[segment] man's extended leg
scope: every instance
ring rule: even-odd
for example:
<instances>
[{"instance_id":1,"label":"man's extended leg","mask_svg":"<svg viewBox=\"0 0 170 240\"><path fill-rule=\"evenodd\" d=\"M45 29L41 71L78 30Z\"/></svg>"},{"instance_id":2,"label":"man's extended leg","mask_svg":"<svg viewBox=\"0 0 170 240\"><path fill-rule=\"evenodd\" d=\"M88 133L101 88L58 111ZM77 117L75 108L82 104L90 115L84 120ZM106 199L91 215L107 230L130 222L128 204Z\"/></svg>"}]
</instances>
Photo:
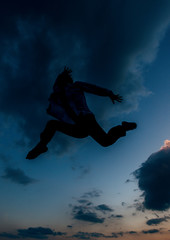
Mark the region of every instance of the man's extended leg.
<instances>
[{"instance_id":1,"label":"man's extended leg","mask_svg":"<svg viewBox=\"0 0 170 240\"><path fill-rule=\"evenodd\" d=\"M95 119L95 117L91 118L90 117L88 121L89 131L89 135L97 142L101 145L105 147L109 146L113 144L121 137L126 136L126 133L127 131L135 129L137 127L136 123L122 122L122 125L119 125L110 129L108 133L105 132L100 126Z\"/></svg>"},{"instance_id":2,"label":"man's extended leg","mask_svg":"<svg viewBox=\"0 0 170 240\"><path fill-rule=\"evenodd\" d=\"M53 137L56 131L59 131L66 134L67 135L77 138L83 138L88 136L88 133L85 128L84 129L81 125L75 124L70 124L55 120L50 120L46 125L46 126L44 130L40 135L40 141L36 146L36 147L31 150L28 154L26 158L29 159L33 159L37 157L42 153L46 152L48 150L47 145Z\"/></svg>"}]
</instances>

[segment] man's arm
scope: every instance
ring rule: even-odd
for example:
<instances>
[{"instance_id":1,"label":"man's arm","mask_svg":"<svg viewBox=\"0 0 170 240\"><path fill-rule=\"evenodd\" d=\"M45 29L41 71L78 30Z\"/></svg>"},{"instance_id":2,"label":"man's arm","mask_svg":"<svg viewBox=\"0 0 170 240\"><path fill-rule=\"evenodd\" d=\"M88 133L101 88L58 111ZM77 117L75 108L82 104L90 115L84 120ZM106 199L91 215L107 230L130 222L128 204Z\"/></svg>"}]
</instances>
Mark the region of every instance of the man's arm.
<instances>
[{"instance_id":1,"label":"man's arm","mask_svg":"<svg viewBox=\"0 0 170 240\"><path fill-rule=\"evenodd\" d=\"M83 91L94 94L100 96L106 96L110 97L110 98L114 104L114 101L122 102L122 97L118 95L115 95L112 91L105 88L103 88L93 84L82 82L77 81L77 82L74 83L75 85L76 86L83 90Z\"/></svg>"}]
</instances>

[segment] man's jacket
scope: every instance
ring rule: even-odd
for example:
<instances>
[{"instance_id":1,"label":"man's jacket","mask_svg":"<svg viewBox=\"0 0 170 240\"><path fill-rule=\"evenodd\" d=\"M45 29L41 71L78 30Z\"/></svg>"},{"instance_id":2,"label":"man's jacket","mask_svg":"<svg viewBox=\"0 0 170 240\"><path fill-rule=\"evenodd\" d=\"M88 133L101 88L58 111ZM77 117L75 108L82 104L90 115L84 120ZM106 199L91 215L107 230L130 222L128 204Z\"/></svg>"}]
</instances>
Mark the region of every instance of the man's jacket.
<instances>
[{"instance_id":1,"label":"man's jacket","mask_svg":"<svg viewBox=\"0 0 170 240\"><path fill-rule=\"evenodd\" d=\"M47 110L47 113L53 116L59 120L67 123L74 124L80 115L83 116L89 114L93 114L88 107L84 93L85 92L90 93L101 96L108 96L113 92L111 91L106 89L92 84L77 81L72 84L68 84L66 87L62 88L58 87L56 83L53 88L53 92L50 97L49 100L50 104Z\"/></svg>"}]
</instances>

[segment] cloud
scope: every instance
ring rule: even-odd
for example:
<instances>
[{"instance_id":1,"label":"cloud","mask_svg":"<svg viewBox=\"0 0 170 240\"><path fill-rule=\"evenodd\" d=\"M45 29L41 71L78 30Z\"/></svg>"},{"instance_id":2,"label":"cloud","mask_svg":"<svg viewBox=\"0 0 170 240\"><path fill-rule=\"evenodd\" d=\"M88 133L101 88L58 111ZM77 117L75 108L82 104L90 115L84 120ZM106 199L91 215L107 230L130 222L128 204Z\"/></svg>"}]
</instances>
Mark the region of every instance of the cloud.
<instances>
[{"instance_id":1,"label":"cloud","mask_svg":"<svg viewBox=\"0 0 170 240\"><path fill-rule=\"evenodd\" d=\"M151 229L149 230L143 230L142 233L145 234L152 234L160 232L158 229Z\"/></svg>"},{"instance_id":2,"label":"cloud","mask_svg":"<svg viewBox=\"0 0 170 240\"><path fill-rule=\"evenodd\" d=\"M65 232L59 232L61 231L54 233L54 235L59 236L64 236L68 234Z\"/></svg>"},{"instance_id":3,"label":"cloud","mask_svg":"<svg viewBox=\"0 0 170 240\"><path fill-rule=\"evenodd\" d=\"M118 215L110 214L115 210L106 204L98 204L97 206L91 201L88 200L92 198L92 199L100 197L102 192L99 190L95 190L87 192L86 193L82 195L80 199L79 199L76 201L80 204L78 205L74 205L70 204L70 206L72 209L72 213L73 219L89 222L94 223L105 223L103 222L107 219L114 218L124 218L122 217L124 216L116 214Z\"/></svg>"},{"instance_id":4,"label":"cloud","mask_svg":"<svg viewBox=\"0 0 170 240\"><path fill-rule=\"evenodd\" d=\"M123 218L123 215L117 214L119 215L115 215L113 214L109 217L112 218L119 218L117 219Z\"/></svg>"},{"instance_id":5,"label":"cloud","mask_svg":"<svg viewBox=\"0 0 170 240\"><path fill-rule=\"evenodd\" d=\"M92 202L88 201L90 200L83 199L79 199L78 202L83 205L89 206L92 205Z\"/></svg>"},{"instance_id":6,"label":"cloud","mask_svg":"<svg viewBox=\"0 0 170 240\"><path fill-rule=\"evenodd\" d=\"M105 219L104 217L98 216L98 214L97 212L99 211L104 214L105 214L105 211L109 211L111 210L107 205L103 204L96 206L93 205L93 203L85 199L80 199L77 201L81 204L79 205L72 206L72 214L74 219L88 222L95 223L103 223ZM109 210L103 210L103 208L107 209Z\"/></svg>"},{"instance_id":7,"label":"cloud","mask_svg":"<svg viewBox=\"0 0 170 240\"><path fill-rule=\"evenodd\" d=\"M93 198L100 197L102 195L102 191L97 189L95 189L93 190L85 193L80 197L83 198Z\"/></svg>"},{"instance_id":8,"label":"cloud","mask_svg":"<svg viewBox=\"0 0 170 240\"><path fill-rule=\"evenodd\" d=\"M88 0L83 2L76 0L74 2L52 1L48 4L39 4L32 1L24 4L21 0L16 3L10 3L10 9L7 2L4 2L0 10L1 33L0 45L1 57L0 64L1 66L0 77L1 88L0 93L0 104L1 114L17 121L20 126L20 130L32 143L39 139L39 135L47 121L46 110L48 104L47 100L56 76L62 69L64 65L69 65L73 70L73 76L75 80L86 81L110 88L117 92L123 94L125 101L119 106L115 104L115 112L110 113L111 117L116 112L129 112L137 108L140 97L148 95L148 90L144 87L142 73L145 66L149 64L154 60L162 38L169 24L169 20L170 2L166 0L154 0L132 1L93 1ZM69 143L73 144L63 136L60 144L58 140L58 151L70 151ZM96 111L96 115L108 117L104 113L106 108L105 104L101 104L97 109L94 104L90 101ZM152 9L152 18L149 10ZM60 138L56 136L56 141Z\"/></svg>"},{"instance_id":9,"label":"cloud","mask_svg":"<svg viewBox=\"0 0 170 240\"><path fill-rule=\"evenodd\" d=\"M115 215L115 218L123 218L123 215Z\"/></svg>"},{"instance_id":10,"label":"cloud","mask_svg":"<svg viewBox=\"0 0 170 240\"><path fill-rule=\"evenodd\" d=\"M112 233L112 236L110 237L114 238L118 238L120 235L121 237L125 234L122 232L118 232L116 233Z\"/></svg>"},{"instance_id":11,"label":"cloud","mask_svg":"<svg viewBox=\"0 0 170 240\"><path fill-rule=\"evenodd\" d=\"M43 239L48 239L48 235L53 236L59 235L60 236L64 234L58 234L49 228L37 227L33 228L31 227L27 229L18 229L18 236L24 238L28 238Z\"/></svg>"},{"instance_id":12,"label":"cloud","mask_svg":"<svg viewBox=\"0 0 170 240\"><path fill-rule=\"evenodd\" d=\"M5 175L1 176L2 178L7 179L8 179L13 182L19 184L24 185L28 185L36 182L38 181L25 175L26 174L22 171L24 170L22 170L18 168L19 169L16 169L9 167L5 169Z\"/></svg>"},{"instance_id":13,"label":"cloud","mask_svg":"<svg viewBox=\"0 0 170 240\"><path fill-rule=\"evenodd\" d=\"M67 228L73 228L73 226L71 225L67 225Z\"/></svg>"},{"instance_id":14,"label":"cloud","mask_svg":"<svg viewBox=\"0 0 170 240\"><path fill-rule=\"evenodd\" d=\"M167 222L167 219L170 217L165 217L161 218L157 218L151 219L146 222L147 225L157 225L163 222Z\"/></svg>"},{"instance_id":15,"label":"cloud","mask_svg":"<svg viewBox=\"0 0 170 240\"><path fill-rule=\"evenodd\" d=\"M37 227L29 227L31 228L23 229L19 229L17 230L17 234L13 235L15 234L5 233L7 232L0 233L0 237L2 237L12 239L23 239L27 238L42 239L48 239L49 236L63 236L67 234L63 232L56 232L50 229L51 228Z\"/></svg>"},{"instance_id":16,"label":"cloud","mask_svg":"<svg viewBox=\"0 0 170 240\"><path fill-rule=\"evenodd\" d=\"M137 212L138 211L145 212L145 208L142 202L141 201L141 196L139 199L135 199L133 204L128 206L128 208L135 208ZM137 213L132 214L135 216L136 214Z\"/></svg>"},{"instance_id":17,"label":"cloud","mask_svg":"<svg viewBox=\"0 0 170 240\"><path fill-rule=\"evenodd\" d=\"M135 231L130 231L127 233L134 235L132 234L137 234L137 232Z\"/></svg>"},{"instance_id":18,"label":"cloud","mask_svg":"<svg viewBox=\"0 0 170 240\"><path fill-rule=\"evenodd\" d=\"M165 150L170 148L170 140L166 140L165 139L164 144L160 149L162 150L166 149Z\"/></svg>"},{"instance_id":19,"label":"cloud","mask_svg":"<svg viewBox=\"0 0 170 240\"><path fill-rule=\"evenodd\" d=\"M170 149L167 144L157 152L152 154L141 166L139 169L138 169L133 173L136 178L138 181L138 185L139 187L143 192L144 201L143 204L146 209L162 211L164 211L170 208L170 180L169 176L170 168Z\"/></svg>"},{"instance_id":20,"label":"cloud","mask_svg":"<svg viewBox=\"0 0 170 240\"><path fill-rule=\"evenodd\" d=\"M104 237L104 234L95 232L94 233L82 232L80 231L78 232L72 236L72 237L80 239L90 239L92 237L99 238L100 237Z\"/></svg>"},{"instance_id":21,"label":"cloud","mask_svg":"<svg viewBox=\"0 0 170 240\"><path fill-rule=\"evenodd\" d=\"M108 206L105 204L101 204L97 206L96 209L97 210L104 212L107 211L107 212L111 212L114 210L112 209Z\"/></svg>"},{"instance_id":22,"label":"cloud","mask_svg":"<svg viewBox=\"0 0 170 240\"><path fill-rule=\"evenodd\" d=\"M102 233L96 232L90 232L92 233L86 232L82 232L80 231L78 232L72 236L72 237L80 239L88 239L88 240L92 238L96 239L97 238L103 238L101 239L106 238L117 238L121 236L123 236L123 232L113 233L110 235L106 235Z\"/></svg>"},{"instance_id":23,"label":"cloud","mask_svg":"<svg viewBox=\"0 0 170 240\"><path fill-rule=\"evenodd\" d=\"M126 206L127 204L124 202L121 203L122 206Z\"/></svg>"},{"instance_id":24,"label":"cloud","mask_svg":"<svg viewBox=\"0 0 170 240\"><path fill-rule=\"evenodd\" d=\"M81 209L77 211L74 214L74 219L85 221L93 223L103 223L105 219L105 218L98 217L96 213L94 212L88 211L84 209Z\"/></svg>"}]
</instances>

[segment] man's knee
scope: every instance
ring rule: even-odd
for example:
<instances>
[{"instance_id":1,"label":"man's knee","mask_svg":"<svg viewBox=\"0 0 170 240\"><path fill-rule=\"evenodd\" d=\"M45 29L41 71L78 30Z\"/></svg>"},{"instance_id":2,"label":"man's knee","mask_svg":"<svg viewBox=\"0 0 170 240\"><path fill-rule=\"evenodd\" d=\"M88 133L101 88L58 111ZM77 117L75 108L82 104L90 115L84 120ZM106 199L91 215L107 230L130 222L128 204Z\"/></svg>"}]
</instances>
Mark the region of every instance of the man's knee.
<instances>
[{"instance_id":1,"label":"man's knee","mask_svg":"<svg viewBox=\"0 0 170 240\"><path fill-rule=\"evenodd\" d=\"M113 141L111 141L108 139L107 139L103 141L99 144L104 147L108 147L113 144Z\"/></svg>"},{"instance_id":2,"label":"man's knee","mask_svg":"<svg viewBox=\"0 0 170 240\"><path fill-rule=\"evenodd\" d=\"M47 128L52 129L56 128L57 122L56 120L49 120L46 125Z\"/></svg>"},{"instance_id":3,"label":"man's knee","mask_svg":"<svg viewBox=\"0 0 170 240\"><path fill-rule=\"evenodd\" d=\"M110 137L108 136L100 138L97 138L93 136L94 140L99 143L102 147L107 147L113 144L112 143L112 142Z\"/></svg>"}]
</instances>

